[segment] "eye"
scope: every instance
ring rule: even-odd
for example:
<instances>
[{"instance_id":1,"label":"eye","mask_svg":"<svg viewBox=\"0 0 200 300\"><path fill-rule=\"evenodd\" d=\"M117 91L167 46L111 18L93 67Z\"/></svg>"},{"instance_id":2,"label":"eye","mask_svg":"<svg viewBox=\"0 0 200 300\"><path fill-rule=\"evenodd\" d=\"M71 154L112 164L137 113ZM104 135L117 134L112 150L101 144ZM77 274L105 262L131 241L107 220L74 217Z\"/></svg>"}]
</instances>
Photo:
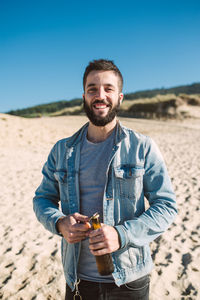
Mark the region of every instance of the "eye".
<instances>
[{"instance_id":1,"label":"eye","mask_svg":"<svg viewBox=\"0 0 200 300\"><path fill-rule=\"evenodd\" d=\"M109 92L113 91L113 88L109 87L108 88L107 86L106 91Z\"/></svg>"},{"instance_id":2,"label":"eye","mask_svg":"<svg viewBox=\"0 0 200 300\"><path fill-rule=\"evenodd\" d=\"M96 91L96 88L92 87L94 88L89 88L88 91L88 93L92 93Z\"/></svg>"}]
</instances>

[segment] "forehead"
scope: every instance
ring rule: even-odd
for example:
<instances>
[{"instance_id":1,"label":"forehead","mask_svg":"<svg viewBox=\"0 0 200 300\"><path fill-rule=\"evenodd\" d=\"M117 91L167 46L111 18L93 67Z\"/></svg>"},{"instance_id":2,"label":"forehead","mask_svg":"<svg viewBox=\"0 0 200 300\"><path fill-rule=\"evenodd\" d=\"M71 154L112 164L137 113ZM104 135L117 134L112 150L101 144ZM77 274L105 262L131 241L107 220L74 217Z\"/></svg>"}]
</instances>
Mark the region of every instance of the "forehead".
<instances>
[{"instance_id":1,"label":"forehead","mask_svg":"<svg viewBox=\"0 0 200 300\"><path fill-rule=\"evenodd\" d=\"M94 70L96 71L91 71L88 75L86 81L86 87L91 84L98 85L109 85L118 86L118 76L112 71L102 71Z\"/></svg>"}]
</instances>

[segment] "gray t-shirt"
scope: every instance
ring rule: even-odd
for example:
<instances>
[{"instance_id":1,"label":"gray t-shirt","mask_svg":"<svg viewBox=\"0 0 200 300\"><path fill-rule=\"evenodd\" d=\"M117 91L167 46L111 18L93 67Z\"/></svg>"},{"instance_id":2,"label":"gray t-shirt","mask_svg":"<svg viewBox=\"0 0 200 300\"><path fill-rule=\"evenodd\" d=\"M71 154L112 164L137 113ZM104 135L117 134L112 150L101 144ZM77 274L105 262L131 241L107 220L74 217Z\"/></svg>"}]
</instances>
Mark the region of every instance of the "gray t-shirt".
<instances>
[{"instance_id":1,"label":"gray t-shirt","mask_svg":"<svg viewBox=\"0 0 200 300\"><path fill-rule=\"evenodd\" d=\"M101 222L103 222L103 197L106 181L106 174L110 157L114 143L115 129L111 134L105 141L98 143L93 143L87 140L87 130L86 128L83 138L81 148L80 171L80 208L81 214L85 215L90 216L96 212L100 214L101 218ZM85 280L99 282L114 282L112 275L106 276L101 276L98 272L95 257L91 253L89 249L89 240L87 239L81 242L81 250L78 267L78 278Z\"/></svg>"}]
</instances>

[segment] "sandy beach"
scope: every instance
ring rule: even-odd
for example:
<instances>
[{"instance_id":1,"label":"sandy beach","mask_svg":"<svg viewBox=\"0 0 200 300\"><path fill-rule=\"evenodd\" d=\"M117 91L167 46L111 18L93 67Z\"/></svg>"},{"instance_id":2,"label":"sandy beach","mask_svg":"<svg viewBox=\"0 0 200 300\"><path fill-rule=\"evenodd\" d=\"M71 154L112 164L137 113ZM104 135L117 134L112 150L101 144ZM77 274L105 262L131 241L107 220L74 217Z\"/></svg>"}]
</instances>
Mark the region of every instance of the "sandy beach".
<instances>
[{"instance_id":1,"label":"sandy beach","mask_svg":"<svg viewBox=\"0 0 200 300\"><path fill-rule=\"evenodd\" d=\"M0 299L11 300L55 300L64 299L65 283L61 262L60 247L60 237L54 236L49 232L37 221L32 209L32 200L34 193L42 178L41 171L43 165L51 148L57 140L71 135L88 120L82 116L70 116L53 118L25 119L4 114L0 114L0 180L1 184L0 195L0 209L1 213L0 230ZM161 300L200 299L200 219L199 215L200 203L200 119L195 119L162 121L138 119L129 119L121 118L122 123L128 127L152 137L157 143L165 159L177 198L179 213L175 221L168 231L152 243L152 251L155 267L151 275L151 283L150 300Z\"/></svg>"}]
</instances>

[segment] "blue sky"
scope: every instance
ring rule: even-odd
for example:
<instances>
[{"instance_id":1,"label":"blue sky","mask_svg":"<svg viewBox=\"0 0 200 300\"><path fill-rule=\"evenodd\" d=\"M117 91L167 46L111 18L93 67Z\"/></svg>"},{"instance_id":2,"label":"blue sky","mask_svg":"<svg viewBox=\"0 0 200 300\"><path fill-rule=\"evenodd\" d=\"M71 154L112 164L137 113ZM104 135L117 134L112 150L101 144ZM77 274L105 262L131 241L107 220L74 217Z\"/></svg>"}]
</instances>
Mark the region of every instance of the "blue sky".
<instances>
[{"instance_id":1,"label":"blue sky","mask_svg":"<svg viewBox=\"0 0 200 300\"><path fill-rule=\"evenodd\" d=\"M90 60L101 58L112 59L120 69L124 78L124 93L147 89L159 88L200 82L200 1L179 1L175 0L145 1L117 1L98 1L36 0L32 1L0 0L0 112L5 112L13 109L17 109L64 99L69 100L81 96L83 91L82 84L82 76L85 68Z\"/></svg>"}]
</instances>

